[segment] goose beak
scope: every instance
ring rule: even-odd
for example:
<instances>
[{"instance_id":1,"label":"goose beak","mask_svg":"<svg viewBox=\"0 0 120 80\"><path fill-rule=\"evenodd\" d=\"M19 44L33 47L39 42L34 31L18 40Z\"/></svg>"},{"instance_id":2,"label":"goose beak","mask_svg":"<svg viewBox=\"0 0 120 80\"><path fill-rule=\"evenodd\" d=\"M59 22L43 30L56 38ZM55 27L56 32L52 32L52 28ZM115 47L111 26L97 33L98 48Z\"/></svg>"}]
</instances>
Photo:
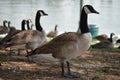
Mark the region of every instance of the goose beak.
<instances>
[{"instance_id":1,"label":"goose beak","mask_svg":"<svg viewBox=\"0 0 120 80\"><path fill-rule=\"evenodd\" d=\"M100 13L96 11L95 13L98 14Z\"/></svg>"},{"instance_id":2,"label":"goose beak","mask_svg":"<svg viewBox=\"0 0 120 80\"><path fill-rule=\"evenodd\" d=\"M45 13L44 16L48 16L49 15Z\"/></svg>"},{"instance_id":3,"label":"goose beak","mask_svg":"<svg viewBox=\"0 0 120 80\"><path fill-rule=\"evenodd\" d=\"M95 10L93 12L94 13L98 14L100 13Z\"/></svg>"}]
</instances>

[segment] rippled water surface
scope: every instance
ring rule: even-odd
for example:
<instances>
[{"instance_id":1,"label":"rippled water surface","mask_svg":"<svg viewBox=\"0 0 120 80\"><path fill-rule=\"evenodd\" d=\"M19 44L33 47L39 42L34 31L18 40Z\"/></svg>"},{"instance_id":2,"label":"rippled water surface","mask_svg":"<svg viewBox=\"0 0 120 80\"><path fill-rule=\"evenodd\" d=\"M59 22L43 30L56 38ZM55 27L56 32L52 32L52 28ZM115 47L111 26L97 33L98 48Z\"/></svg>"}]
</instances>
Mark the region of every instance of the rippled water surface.
<instances>
[{"instance_id":1,"label":"rippled water surface","mask_svg":"<svg viewBox=\"0 0 120 80\"><path fill-rule=\"evenodd\" d=\"M28 18L32 19L33 23L34 23L36 12L36 11L41 9L48 13L48 16L44 17L42 17L41 22L41 24L46 31L52 30L57 23L59 31L65 32L72 31L77 31L79 19L79 14L80 0L0 0L0 24L2 25L3 20L10 20L12 24L11 25L16 27L16 28L20 29L21 23L22 20L24 19L28 19ZM100 12L100 14L98 15L94 14L90 14L88 20L89 24L96 24L97 27L99 27L100 33L105 33L109 34L109 33L113 32L117 34L120 34L120 14L120 0L84 0L84 4L90 4L94 6L96 10Z\"/></svg>"}]
</instances>

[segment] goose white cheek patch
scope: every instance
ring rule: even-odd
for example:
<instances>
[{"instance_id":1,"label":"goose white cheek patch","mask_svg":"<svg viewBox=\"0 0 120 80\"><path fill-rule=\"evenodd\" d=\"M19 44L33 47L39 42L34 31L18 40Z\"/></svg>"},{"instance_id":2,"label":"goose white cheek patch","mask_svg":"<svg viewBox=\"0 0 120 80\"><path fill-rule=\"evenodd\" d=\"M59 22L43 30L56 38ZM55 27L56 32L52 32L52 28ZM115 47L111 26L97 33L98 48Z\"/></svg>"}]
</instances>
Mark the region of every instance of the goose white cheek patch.
<instances>
[{"instance_id":1,"label":"goose white cheek patch","mask_svg":"<svg viewBox=\"0 0 120 80\"><path fill-rule=\"evenodd\" d=\"M87 15L88 14L92 12L86 7L84 7L84 9Z\"/></svg>"},{"instance_id":2,"label":"goose white cheek patch","mask_svg":"<svg viewBox=\"0 0 120 80\"><path fill-rule=\"evenodd\" d=\"M40 14L41 16L45 16L44 15L41 11Z\"/></svg>"}]
</instances>

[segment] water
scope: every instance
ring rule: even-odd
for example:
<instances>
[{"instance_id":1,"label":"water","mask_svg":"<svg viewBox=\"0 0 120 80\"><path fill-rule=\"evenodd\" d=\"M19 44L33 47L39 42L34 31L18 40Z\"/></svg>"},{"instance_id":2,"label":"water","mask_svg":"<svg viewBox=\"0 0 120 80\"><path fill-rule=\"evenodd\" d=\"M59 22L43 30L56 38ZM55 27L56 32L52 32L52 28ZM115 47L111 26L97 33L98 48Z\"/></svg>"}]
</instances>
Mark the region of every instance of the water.
<instances>
[{"instance_id":1,"label":"water","mask_svg":"<svg viewBox=\"0 0 120 80\"><path fill-rule=\"evenodd\" d=\"M15 28L20 29L22 19L32 19L32 20L34 24L35 19L36 11L41 9L48 13L48 16L44 17L42 17L41 22L42 27L47 31L52 30L53 30L55 25L57 24L58 26L58 30L64 32L73 31L77 31L78 28L79 16L80 13L79 12L80 3L78 2L81 0L0 0L0 24L2 25L3 20L10 20L12 24L10 25L17 27ZM108 34L112 32L117 33L115 34L120 34L120 21L119 23L120 17L119 18L120 14L120 0L84 0L84 4L89 4L93 5L96 10L100 12L100 14L99 15L95 14L90 14L88 20L89 24L95 24L98 28L99 26L99 34L104 33Z\"/></svg>"}]
</instances>

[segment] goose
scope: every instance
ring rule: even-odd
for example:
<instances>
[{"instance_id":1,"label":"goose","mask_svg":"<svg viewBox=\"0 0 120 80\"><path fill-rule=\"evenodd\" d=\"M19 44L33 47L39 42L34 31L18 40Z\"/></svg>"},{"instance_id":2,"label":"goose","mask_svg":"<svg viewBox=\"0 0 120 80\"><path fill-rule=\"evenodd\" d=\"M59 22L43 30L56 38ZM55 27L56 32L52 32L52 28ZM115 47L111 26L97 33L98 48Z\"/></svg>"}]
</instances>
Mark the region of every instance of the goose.
<instances>
[{"instance_id":1,"label":"goose","mask_svg":"<svg viewBox=\"0 0 120 80\"><path fill-rule=\"evenodd\" d=\"M28 55L27 53L26 57L36 55L45 54L43 55L51 54L53 58L58 59L61 63L61 74L63 77L74 78L78 78L79 76L72 74L71 70L70 69L70 64L69 60L70 60L79 56L87 50L90 46L90 42L92 41L92 37L89 31L87 20L87 15L90 13L94 13L99 14L99 12L98 12L90 5L84 5L82 9L80 21L79 28L77 29L81 30L81 33L77 32L67 32L59 35L52 39L51 41L40 46L34 50L32 50ZM65 61L67 64L67 68L68 72L66 73L65 74L64 65Z\"/></svg>"},{"instance_id":2,"label":"goose","mask_svg":"<svg viewBox=\"0 0 120 80\"><path fill-rule=\"evenodd\" d=\"M58 26L59 25L55 25L55 27L54 31L52 31L48 32L47 37L53 38L57 36L58 32L57 28Z\"/></svg>"},{"instance_id":3,"label":"goose","mask_svg":"<svg viewBox=\"0 0 120 80\"><path fill-rule=\"evenodd\" d=\"M106 34L103 34L93 37L93 39L96 39L100 41L107 40L108 39L108 35Z\"/></svg>"},{"instance_id":4,"label":"goose","mask_svg":"<svg viewBox=\"0 0 120 80\"><path fill-rule=\"evenodd\" d=\"M118 47L120 50L120 40L119 38L116 42L119 46Z\"/></svg>"},{"instance_id":5,"label":"goose","mask_svg":"<svg viewBox=\"0 0 120 80\"><path fill-rule=\"evenodd\" d=\"M16 28L10 26L11 22L9 21L8 20L8 25L9 31L7 35L0 41L0 49L1 49L5 48L3 47L11 37L22 31L27 30L25 28L26 20L22 20L21 25L21 30L17 30ZM9 53L11 56L11 48L13 47L10 47L10 51ZM19 54L19 48L18 50L18 56ZM15 46L14 45L14 47L15 47Z\"/></svg>"},{"instance_id":6,"label":"goose","mask_svg":"<svg viewBox=\"0 0 120 80\"><path fill-rule=\"evenodd\" d=\"M7 26L6 27L6 23L8 23L7 19L6 21L5 19L3 22L3 25L0 26L0 34L5 34L9 32L9 30Z\"/></svg>"},{"instance_id":7,"label":"goose","mask_svg":"<svg viewBox=\"0 0 120 80\"><path fill-rule=\"evenodd\" d=\"M18 33L22 30L22 31L26 30L25 27L26 21L24 19L21 23L21 30L17 30L13 27L10 26L10 21L8 21L8 26L9 30L10 30L6 36L7 37L5 37L0 41L0 45L4 44L5 43L13 36Z\"/></svg>"},{"instance_id":8,"label":"goose","mask_svg":"<svg viewBox=\"0 0 120 80\"><path fill-rule=\"evenodd\" d=\"M37 30L30 30L32 29L20 32L9 39L8 42L4 45L5 49L7 47L14 46L18 45L25 44L25 48L28 49L32 50L36 48L46 41L46 36L45 32L42 27L39 21L40 21L41 16L45 16L49 15L47 14L42 10L38 10L36 14L35 23L35 25Z\"/></svg>"},{"instance_id":9,"label":"goose","mask_svg":"<svg viewBox=\"0 0 120 80\"><path fill-rule=\"evenodd\" d=\"M32 23L32 21L33 20L29 19L27 20L26 21L27 25L27 29L30 30L31 29L32 31L32 29L34 25L35 24L31 24L31 25L30 27L30 23Z\"/></svg>"},{"instance_id":10,"label":"goose","mask_svg":"<svg viewBox=\"0 0 120 80\"><path fill-rule=\"evenodd\" d=\"M111 37L98 43L94 45L92 45L92 48L113 48L114 47L113 40L113 35L116 35L113 33L111 33L110 36Z\"/></svg>"}]
</instances>

